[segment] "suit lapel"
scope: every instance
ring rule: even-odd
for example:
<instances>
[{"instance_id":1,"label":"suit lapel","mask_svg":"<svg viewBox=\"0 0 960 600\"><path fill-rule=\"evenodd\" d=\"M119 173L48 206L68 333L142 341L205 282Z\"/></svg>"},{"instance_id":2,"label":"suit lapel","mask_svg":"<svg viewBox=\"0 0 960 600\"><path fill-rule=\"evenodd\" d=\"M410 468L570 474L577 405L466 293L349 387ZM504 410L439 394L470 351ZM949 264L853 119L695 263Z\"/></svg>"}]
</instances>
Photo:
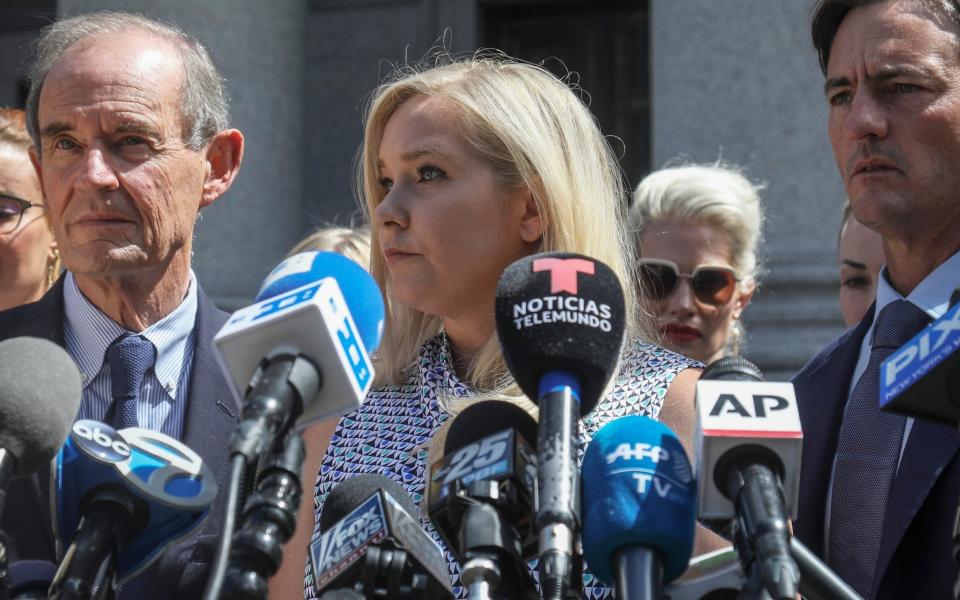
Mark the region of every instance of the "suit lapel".
<instances>
[{"instance_id":1,"label":"suit lapel","mask_svg":"<svg viewBox=\"0 0 960 600\"><path fill-rule=\"evenodd\" d=\"M850 384L862 341L872 321L872 307L864 319L854 328L846 332L793 379L803 431L802 461L798 515L798 521L795 525L795 535L819 555L823 557L825 548L824 531L826 500L829 494L833 460L837 445L840 426Z\"/></svg>"},{"instance_id":2,"label":"suit lapel","mask_svg":"<svg viewBox=\"0 0 960 600\"><path fill-rule=\"evenodd\" d=\"M956 426L942 424L922 419L916 419L913 424L899 465L885 519L876 572L875 585L879 585L890 562L910 524L926 500L932 488L944 470L960 449L960 438Z\"/></svg>"}]
</instances>

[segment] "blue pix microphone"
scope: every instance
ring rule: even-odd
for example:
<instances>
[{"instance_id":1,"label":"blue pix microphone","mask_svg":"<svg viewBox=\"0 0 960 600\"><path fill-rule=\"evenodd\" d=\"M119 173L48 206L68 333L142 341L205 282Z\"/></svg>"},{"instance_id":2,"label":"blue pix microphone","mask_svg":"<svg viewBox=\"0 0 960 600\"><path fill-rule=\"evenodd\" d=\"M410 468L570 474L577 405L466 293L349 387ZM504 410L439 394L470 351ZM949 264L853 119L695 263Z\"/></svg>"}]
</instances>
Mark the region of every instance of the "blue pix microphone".
<instances>
[{"instance_id":1,"label":"blue pix microphone","mask_svg":"<svg viewBox=\"0 0 960 600\"><path fill-rule=\"evenodd\" d=\"M686 569L693 549L697 504L697 483L689 461L677 436L666 426L645 416L634 415L620 418L607 424L596 433L585 452L581 466L583 514L582 541L584 558L592 572L603 581L615 585L617 599L661 598L661 585L679 577Z\"/></svg>"},{"instance_id":2,"label":"blue pix microphone","mask_svg":"<svg viewBox=\"0 0 960 600\"><path fill-rule=\"evenodd\" d=\"M184 444L162 433L140 428L129 428L118 431L103 423L91 420L78 420L55 461L55 524L58 540L67 548L50 588L51 598L63 599L96 597L117 583L122 583L147 568L168 545L194 532L207 515L217 492L216 477L198 455Z\"/></svg>"},{"instance_id":3,"label":"blue pix microphone","mask_svg":"<svg viewBox=\"0 0 960 600\"><path fill-rule=\"evenodd\" d=\"M960 358L960 304L954 304L943 316L929 325L882 363L880 370L880 407L885 410L934 420L953 425L960 421L960 370L956 367Z\"/></svg>"}]
</instances>

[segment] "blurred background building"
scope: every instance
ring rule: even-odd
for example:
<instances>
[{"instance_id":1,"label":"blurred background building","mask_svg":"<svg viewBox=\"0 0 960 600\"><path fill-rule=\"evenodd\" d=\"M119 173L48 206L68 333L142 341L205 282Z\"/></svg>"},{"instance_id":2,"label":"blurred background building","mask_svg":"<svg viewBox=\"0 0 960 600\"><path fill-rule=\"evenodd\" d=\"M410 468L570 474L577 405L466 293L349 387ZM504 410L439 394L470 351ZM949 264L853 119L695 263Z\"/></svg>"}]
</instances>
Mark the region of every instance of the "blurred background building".
<instances>
[{"instance_id":1,"label":"blurred background building","mask_svg":"<svg viewBox=\"0 0 960 600\"><path fill-rule=\"evenodd\" d=\"M721 159L743 166L751 179L766 181L765 276L759 293L745 314L749 356L773 379L791 374L841 330L835 248L843 191L827 138L822 79L809 38L810 2L771 2L764 0L289 0L0 0L0 105L22 106L26 91L25 68L29 61L31 43L42 25L62 16L103 9L132 11L171 21L202 39L229 83L234 124L246 134L247 150L241 174L229 193L203 212L193 264L206 291L226 310L250 303L263 277L297 240L324 222L347 223L361 219L352 190L354 157L362 135L361 111L368 93L397 64L414 61L440 42L455 53L489 47L544 65L560 75L572 70L601 126L616 147L631 188L647 173L680 155L702 163Z\"/></svg>"}]
</instances>

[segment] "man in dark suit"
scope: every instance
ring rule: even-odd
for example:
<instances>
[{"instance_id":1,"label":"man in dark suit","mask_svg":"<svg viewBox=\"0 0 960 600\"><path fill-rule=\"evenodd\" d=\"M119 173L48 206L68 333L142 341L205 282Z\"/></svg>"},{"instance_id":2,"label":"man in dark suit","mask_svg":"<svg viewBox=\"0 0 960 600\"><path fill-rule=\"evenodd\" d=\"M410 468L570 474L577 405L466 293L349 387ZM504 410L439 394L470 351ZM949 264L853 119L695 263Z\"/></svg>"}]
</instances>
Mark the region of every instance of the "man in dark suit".
<instances>
[{"instance_id":1,"label":"man in dark suit","mask_svg":"<svg viewBox=\"0 0 960 600\"><path fill-rule=\"evenodd\" d=\"M954 427L884 413L878 410L879 363L930 321L942 316L960 279L960 13L956 2L821 0L814 13L812 34L826 78L830 140L856 219L882 236L886 266L879 277L876 301L863 320L823 350L794 379L804 433L800 499L795 533L866 598L951 598L958 571L951 554L953 521L960 490L960 437Z\"/></svg>"},{"instance_id":2,"label":"man in dark suit","mask_svg":"<svg viewBox=\"0 0 960 600\"><path fill-rule=\"evenodd\" d=\"M226 192L240 168L244 139L239 131L228 128L228 110L222 81L203 46L176 28L124 13L95 13L54 23L40 38L28 96L27 119L34 145L30 154L41 181L52 227L67 274L38 302L0 313L0 338L28 335L49 339L65 347L80 369L84 388L78 417L159 430L184 441L214 470L222 487L225 482L227 441L238 419L229 388L212 355L212 338L228 317L203 294L190 268L193 232L199 211ZM205 583L223 501L223 495L200 531L167 550L155 566L120 594L128 598L198 597ZM15 483L9 490L3 521L13 560L57 560L51 525L49 471Z\"/></svg>"}]
</instances>

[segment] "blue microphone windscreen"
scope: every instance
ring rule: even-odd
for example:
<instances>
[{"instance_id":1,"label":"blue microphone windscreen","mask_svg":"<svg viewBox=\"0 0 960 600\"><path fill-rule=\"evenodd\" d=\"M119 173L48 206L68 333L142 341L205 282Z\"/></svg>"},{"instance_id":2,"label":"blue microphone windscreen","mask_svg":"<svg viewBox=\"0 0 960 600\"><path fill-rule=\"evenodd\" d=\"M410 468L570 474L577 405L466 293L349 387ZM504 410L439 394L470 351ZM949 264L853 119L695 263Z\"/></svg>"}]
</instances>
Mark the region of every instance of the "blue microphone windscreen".
<instances>
[{"instance_id":1,"label":"blue microphone windscreen","mask_svg":"<svg viewBox=\"0 0 960 600\"><path fill-rule=\"evenodd\" d=\"M369 273L355 262L337 253L326 251L311 251L297 254L286 259L273 269L264 282L254 302L259 302L331 276L336 280L368 353L372 353L379 345L383 332L385 316L384 302L378 285Z\"/></svg>"},{"instance_id":2,"label":"blue microphone windscreen","mask_svg":"<svg viewBox=\"0 0 960 600\"><path fill-rule=\"evenodd\" d=\"M690 463L678 438L668 427L645 416L627 416L608 423L592 439L582 460L582 540L584 557L594 575L609 584L615 581L613 566L618 549L633 546L644 546L658 551L663 564L663 579L665 583L677 578L686 570L692 551L696 520L696 482Z\"/></svg>"}]
</instances>

